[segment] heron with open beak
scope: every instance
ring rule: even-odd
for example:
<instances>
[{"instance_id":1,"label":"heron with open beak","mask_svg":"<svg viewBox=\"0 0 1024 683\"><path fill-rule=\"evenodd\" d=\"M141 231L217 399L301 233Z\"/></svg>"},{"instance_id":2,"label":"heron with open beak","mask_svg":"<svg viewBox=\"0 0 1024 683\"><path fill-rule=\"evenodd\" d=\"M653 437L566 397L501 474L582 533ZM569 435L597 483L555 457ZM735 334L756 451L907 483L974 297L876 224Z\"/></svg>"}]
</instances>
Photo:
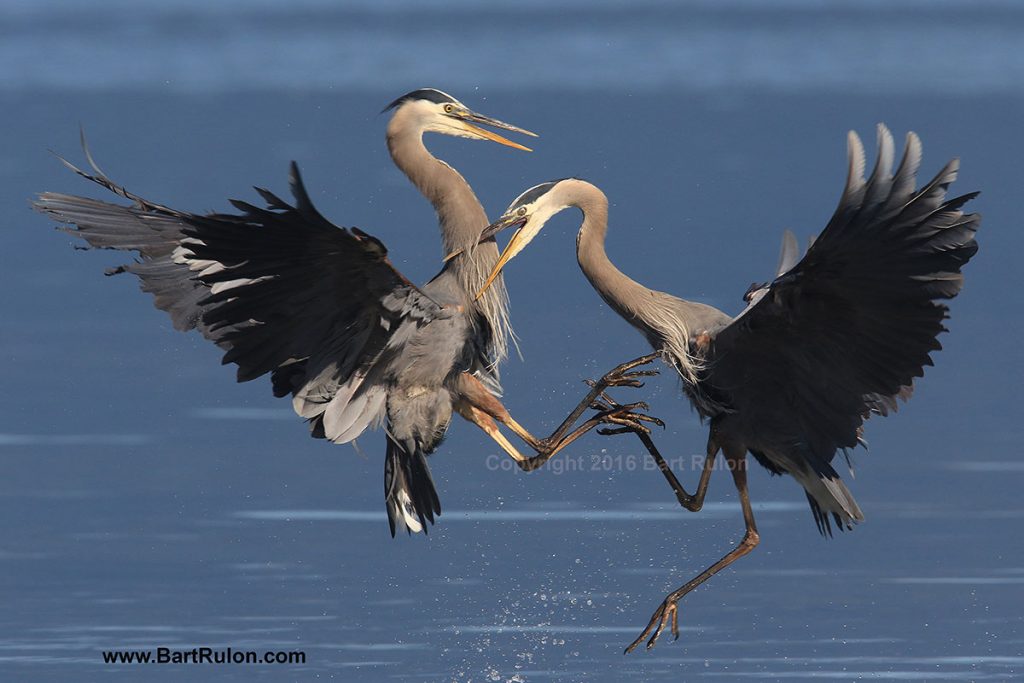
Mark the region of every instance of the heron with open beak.
<instances>
[{"instance_id":1,"label":"heron with open beak","mask_svg":"<svg viewBox=\"0 0 1024 683\"><path fill-rule=\"evenodd\" d=\"M507 354L510 331L504 284L492 277L486 295L476 298L498 258L494 240L476 246L488 218L468 183L454 168L430 154L421 139L427 132L488 141L523 150L529 149L481 126L534 136L530 131L472 111L449 94L430 88L410 92L388 105L387 145L393 160L437 211L445 250L473 246L418 288L390 263L384 243L359 229L335 226L315 208L294 162L290 174L292 202L260 189L265 208L234 200L235 213L198 214L171 208L132 194L102 173L85 147L90 172L67 165L87 179L130 201L128 205L51 192L42 193L34 205L92 247L136 252L141 258L112 272L134 274L181 331L195 329L224 351L223 363L235 363L239 382L270 374L275 396L291 396L294 411L308 422L313 436L337 443L350 443L370 428L384 424L386 436L384 491L390 530L424 531L442 510L426 459L440 443L455 412L480 427L526 470L531 462L498 429L499 422L523 439L539 456L549 456L613 413L593 417L573 433L569 431L596 396L593 390L550 438L538 439L515 421L501 403L498 365Z\"/></svg>"},{"instance_id":2,"label":"heron with open beak","mask_svg":"<svg viewBox=\"0 0 1024 683\"><path fill-rule=\"evenodd\" d=\"M688 493L671 474L646 431L634 429L667 477L680 503L690 511L700 510L717 455L724 454L742 506L746 532L736 548L665 598L629 651L646 639L650 649L668 624L678 638L678 600L760 542L747 489L747 453L772 473L791 475L803 488L819 532L831 536L833 523L841 530L863 520L863 513L832 464L838 453L862 444L864 419L896 411L897 399L908 400L913 383L930 364L949 311L944 301L957 296L964 282L961 270L978 250L974 237L981 217L961 211L977 192L947 199L946 192L957 176L959 160L951 160L923 188L915 189L922 148L917 135L908 134L901 164L894 170L895 151L891 133L879 125L877 165L866 180L864 147L855 132L848 135L848 178L834 215L801 259L792 236L786 236L775 280L746 291L747 307L735 317L710 306L649 289L617 269L605 251L609 201L598 187L573 177L544 183L523 192L481 236L485 240L508 228L517 229L477 296L486 292L512 258L523 251L553 215L571 206L580 209L584 218L576 240L579 267L605 302L646 337L659 357L680 375L685 393L701 417L711 422L706 456L695 494Z\"/></svg>"}]
</instances>

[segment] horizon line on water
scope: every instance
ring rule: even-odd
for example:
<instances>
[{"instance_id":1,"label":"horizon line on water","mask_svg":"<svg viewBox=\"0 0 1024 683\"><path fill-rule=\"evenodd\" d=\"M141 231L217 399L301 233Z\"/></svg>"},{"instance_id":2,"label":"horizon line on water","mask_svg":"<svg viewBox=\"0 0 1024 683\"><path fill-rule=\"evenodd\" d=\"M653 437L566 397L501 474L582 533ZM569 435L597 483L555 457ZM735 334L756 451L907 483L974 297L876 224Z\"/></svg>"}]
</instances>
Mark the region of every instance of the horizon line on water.
<instances>
[{"instance_id":1,"label":"horizon line on water","mask_svg":"<svg viewBox=\"0 0 1024 683\"><path fill-rule=\"evenodd\" d=\"M444 521L487 522L530 521L608 521L675 520L680 518L679 508L667 506L663 509L628 509L606 510L566 509L498 510L448 510L443 513ZM307 521L378 522L386 519L386 513L382 511L329 509L283 509L279 510L254 510L236 511L230 515L237 519L260 521L282 521L286 522ZM806 509L806 503L796 503L781 501L767 501L754 504L754 509L760 513L789 512ZM738 503L724 502L711 502L704 505L703 512L713 515L737 512L741 509Z\"/></svg>"},{"instance_id":2,"label":"horizon line on water","mask_svg":"<svg viewBox=\"0 0 1024 683\"><path fill-rule=\"evenodd\" d=\"M446 630L457 632L489 634L512 633L562 633L585 634L635 634L638 629L634 626L591 626L572 624L540 624L536 625L526 624L493 624L491 625L460 625L448 626ZM679 627L680 632L704 632L717 630L709 626L694 626L684 625Z\"/></svg>"},{"instance_id":3,"label":"horizon line on water","mask_svg":"<svg viewBox=\"0 0 1024 683\"><path fill-rule=\"evenodd\" d=\"M110 433L88 434L32 434L0 433L0 447L33 445L44 446L92 446L96 445L113 446L135 446L148 444L154 441L153 435L128 433L122 434Z\"/></svg>"},{"instance_id":4,"label":"horizon line on water","mask_svg":"<svg viewBox=\"0 0 1024 683\"><path fill-rule=\"evenodd\" d=\"M879 579L879 583L909 585L1009 585L1024 584L1024 577L996 576L941 576L937 577L905 577L883 578Z\"/></svg>"},{"instance_id":5,"label":"horizon line on water","mask_svg":"<svg viewBox=\"0 0 1024 683\"><path fill-rule=\"evenodd\" d=\"M770 7L809 12L829 12L839 8L872 12L883 11L904 11L915 8L957 8L1020 9L1019 0L905 0L895 5L889 0L773 0ZM278 0L223 0L217 4L205 0L99 0L91 3L89 7L121 12L127 10L168 12L182 10L207 12L211 14L237 13L243 11L279 13L281 6ZM688 10L764 10L764 0L634 0L628 8L684 8ZM81 0L8 0L2 7L7 14L17 16L48 13L58 10L72 10L81 8ZM421 0L348 0L345 7L383 14L391 14L397 11L422 8ZM623 8L621 0L558 0L554 6L558 9L585 8L614 10ZM552 8L552 0L493 0L485 6L518 10ZM481 4L476 0L444 0L435 4L436 11L479 11ZM288 10L337 9L338 3L334 0L293 0Z\"/></svg>"},{"instance_id":6,"label":"horizon line on water","mask_svg":"<svg viewBox=\"0 0 1024 683\"><path fill-rule=\"evenodd\" d=\"M552 501L537 501L537 508L516 510L456 509L444 511L442 518L447 522L604 522L669 521L678 520L680 508L676 506L656 504L626 509L589 509L566 507L543 507ZM387 519L384 511L343 509L290 509L237 510L228 514L231 518L242 520L278 522L379 522ZM878 505L879 518L910 520L933 518L941 519L950 516L940 509L921 509L914 505L904 506L890 506ZM808 509L804 501L764 501L751 503L758 514L801 513ZM718 518L740 513L739 503L723 501L705 503L700 519ZM1024 517L1024 510L981 511L973 516L982 519L1013 519Z\"/></svg>"},{"instance_id":7,"label":"horizon line on water","mask_svg":"<svg viewBox=\"0 0 1024 683\"><path fill-rule=\"evenodd\" d=\"M291 408L281 408L234 406L224 407L200 407L189 410L189 417L201 419L226 420L301 420Z\"/></svg>"}]
</instances>

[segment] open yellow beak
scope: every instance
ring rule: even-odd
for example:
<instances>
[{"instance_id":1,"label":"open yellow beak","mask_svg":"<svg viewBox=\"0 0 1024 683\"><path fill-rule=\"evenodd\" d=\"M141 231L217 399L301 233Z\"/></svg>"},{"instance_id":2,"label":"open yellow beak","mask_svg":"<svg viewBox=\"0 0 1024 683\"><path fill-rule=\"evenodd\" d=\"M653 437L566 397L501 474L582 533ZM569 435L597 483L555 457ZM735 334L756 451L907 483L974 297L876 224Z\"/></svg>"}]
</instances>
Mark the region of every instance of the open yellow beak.
<instances>
[{"instance_id":1,"label":"open yellow beak","mask_svg":"<svg viewBox=\"0 0 1024 683\"><path fill-rule=\"evenodd\" d=\"M505 215L485 228L479 236L477 244L481 243L492 238L499 233L513 226L522 226L526 221L525 217L517 215ZM445 256L443 260L446 263L467 250L464 248L458 248Z\"/></svg>"},{"instance_id":2,"label":"open yellow beak","mask_svg":"<svg viewBox=\"0 0 1024 683\"><path fill-rule=\"evenodd\" d=\"M517 149L529 152L534 151L530 148L522 145L508 139L496 133L474 125L463 119L462 123L467 130L480 137L507 146Z\"/></svg>"},{"instance_id":3,"label":"open yellow beak","mask_svg":"<svg viewBox=\"0 0 1024 683\"><path fill-rule=\"evenodd\" d=\"M500 274L505 265L527 245L530 241L524 233L523 227L521 225L516 231L505 248L500 255L495 265L481 289L476 295L474 300L478 300L486 291Z\"/></svg>"},{"instance_id":4,"label":"open yellow beak","mask_svg":"<svg viewBox=\"0 0 1024 683\"><path fill-rule=\"evenodd\" d=\"M478 137L496 142L500 144L524 151L532 151L531 149L510 140L498 134L480 127L482 125L509 131L533 137L539 137L536 133L530 131L482 114L466 109L462 109L450 115L460 121L466 131Z\"/></svg>"}]
</instances>

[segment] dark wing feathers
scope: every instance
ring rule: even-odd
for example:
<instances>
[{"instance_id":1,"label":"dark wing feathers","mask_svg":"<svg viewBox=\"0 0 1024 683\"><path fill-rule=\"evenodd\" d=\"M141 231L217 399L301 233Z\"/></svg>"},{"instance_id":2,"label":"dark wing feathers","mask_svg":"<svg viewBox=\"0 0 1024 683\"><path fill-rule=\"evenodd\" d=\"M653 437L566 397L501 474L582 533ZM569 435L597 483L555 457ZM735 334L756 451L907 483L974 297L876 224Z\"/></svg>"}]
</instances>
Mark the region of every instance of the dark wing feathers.
<instances>
[{"instance_id":1,"label":"dark wing feathers","mask_svg":"<svg viewBox=\"0 0 1024 683\"><path fill-rule=\"evenodd\" d=\"M750 431L791 440L820 473L838 450L858 444L862 422L870 413L887 414L897 408L896 398L908 399L913 382L931 362L930 353L941 348L936 336L943 332L948 309L940 300L954 297L963 285L961 270L978 249L974 237L980 221L978 214L963 214L961 209L977 192L946 200L946 192L957 176L958 162L953 159L927 185L915 192L915 176L922 156L918 136L909 133L902 161L893 175L893 141L887 129L879 127L879 158L869 179L863 180L864 150L855 133L849 136L849 178L838 206L827 226L797 265L774 281L762 299L718 334L708 364L707 381L728 396L731 407L744 416Z\"/></svg>"},{"instance_id":2,"label":"dark wing feathers","mask_svg":"<svg viewBox=\"0 0 1024 683\"><path fill-rule=\"evenodd\" d=\"M251 379L293 361L315 356L325 344L338 353L355 340L369 338L367 331L381 326L382 319L391 321L396 328L400 318L428 321L439 314L442 308L424 296L389 264L385 245L361 231L340 229L326 220L313 207L293 163L291 183L296 202L293 208L274 196L268 204L279 208L261 209L243 202L234 202L241 216L212 215L192 218L184 232L192 241L187 242L187 260L218 263L222 268L201 277L212 289L202 304L209 307L203 318L213 333L230 346L223 362L239 364L239 381Z\"/></svg>"},{"instance_id":3,"label":"dark wing feathers","mask_svg":"<svg viewBox=\"0 0 1024 683\"><path fill-rule=\"evenodd\" d=\"M386 342L387 330L397 328L401 318L426 321L443 314L441 307L420 292L390 265L383 243L360 230L340 228L327 221L313 206L295 163L291 165L290 185L295 204L291 205L267 190L257 189L269 207L265 209L240 201L231 202L240 213L198 215L179 211L142 199L114 183L97 167L86 149L93 173L87 173L64 161L76 173L133 202L130 207L56 193L42 193L34 206L69 227L65 230L94 247L138 252L141 261L118 269L138 275L144 290L154 294L156 306L170 313L178 330L197 329L225 350L224 363L237 363L240 382L274 371L274 390L279 396L296 390L312 376L330 369L333 384L341 383L358 368L371 362Z\"/></svg>"},{"instance_id":4,"label":"dark wing feathers","mask_svg":"<svg viewBox=\"0 0 1024 683\"><path fill-rule=\"evenodd\" d=\"M202 320L203 307L198 303L208 295L208 288L186 267L173 262L172 255L183 239L186 214L142 199L110 181L94 163L86 147L86 156L93 166L94 174L90 174L61 159L64 164L80 175L133 202L130 206L119 205L93 199L49 192L41 194L34 206L59 222L73 227L61 228L67 233L82 239L94 248L134 251L141 257L141 261L109 270L107 274L130 272L138 276L143 290L154 295L154 305L170 314L174 327L182 331L197 329L207 338L211 338Z\"/></svg>"}]
</instances>

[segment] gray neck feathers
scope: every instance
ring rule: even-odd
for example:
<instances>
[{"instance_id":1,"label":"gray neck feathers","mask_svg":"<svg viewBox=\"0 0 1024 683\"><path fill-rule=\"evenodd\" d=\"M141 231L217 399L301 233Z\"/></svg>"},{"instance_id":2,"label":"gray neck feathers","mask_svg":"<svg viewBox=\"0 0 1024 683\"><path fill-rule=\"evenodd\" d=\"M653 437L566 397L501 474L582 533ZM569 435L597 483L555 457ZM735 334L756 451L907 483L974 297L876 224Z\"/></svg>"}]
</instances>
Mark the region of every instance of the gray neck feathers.
<instances>
[{"instance_id":1,"label":"gray neck feathers","mask_svg":"<svg viewBox=\"0 0 1024 683\"><path fill-rule=\"evenodd\" d=\"M647 288L621 272L608 258L605 248L608 220L608 200L599 189L588 183L574 182L572 200L566 203L580 208L585 216L577 238L577 258L582 271L595 289L609 306L644 335L655 350L665 351L668 359L687 382L695 382L700 362L689 353L690 330L686 320L680 315L678 299L668 294Z\"/></svg>"},{"instance_id":2,"label":"gray neck feathers","mask_svg":"<svg viewBox=\"0 0 1024 683\"><path fill-rule=\"evenodd\" d=\"M651 291L625 275L610 261L605 250L608 216L608 202L604 194L595 188L581 192L574 203L583 213L583 222L577 237L577 256L579 264L584 274L605 302L626 320L646 333L643 319L636 315L635 305L645 298Z\"/></svg>"},{"instance_id":3,"label":"gray neck feathers","mask_svg":"<svg viewBox=\"0 0 1024 683\"><path fill-rule=\"evenodd\" d=\"M422 142L422 130L402 120L403 111L398 110L388 126L387 141L389 151L395 164L430 202L437 212L445 255L462 248L466 252L450 260L444 269L454 275L466 294L467 304L486 320L490 330L488 342L490 361L495 368L508 355L508 341L512 336L508 308L508 298L503 279L500 275L480 299L473 303L472 298L484 284L499 255L497 244L493 239L477 245L480 233L489 223L485 211L466 180L449 165L430 154Z\"/></svg>"}]
</instances>

